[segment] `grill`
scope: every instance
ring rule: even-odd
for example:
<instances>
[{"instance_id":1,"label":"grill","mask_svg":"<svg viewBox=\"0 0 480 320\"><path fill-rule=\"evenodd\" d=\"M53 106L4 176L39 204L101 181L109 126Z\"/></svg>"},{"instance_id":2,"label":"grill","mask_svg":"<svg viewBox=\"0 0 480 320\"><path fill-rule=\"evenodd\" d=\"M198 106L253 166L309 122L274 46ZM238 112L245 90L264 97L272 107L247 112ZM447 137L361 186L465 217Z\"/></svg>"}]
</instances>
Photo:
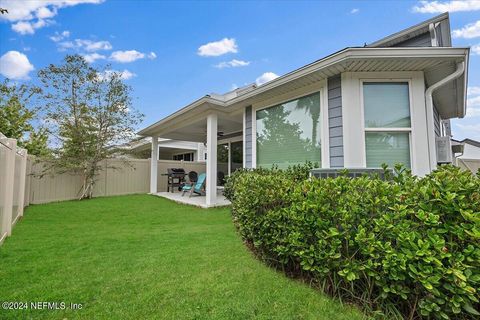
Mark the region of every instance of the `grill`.
<instances>
[{"instance_id":1,"label":"grill","mask_svg":"<svg viewBox=\"0 0 480 320\"><path fill-rule=\"evenodd\" d=\"M183 185L185 181L185 176L186 174L184 169L182 168L167 168L167 192L174 192L174 191L176 187L179 191Z\"/></svg>"}]
</instances>

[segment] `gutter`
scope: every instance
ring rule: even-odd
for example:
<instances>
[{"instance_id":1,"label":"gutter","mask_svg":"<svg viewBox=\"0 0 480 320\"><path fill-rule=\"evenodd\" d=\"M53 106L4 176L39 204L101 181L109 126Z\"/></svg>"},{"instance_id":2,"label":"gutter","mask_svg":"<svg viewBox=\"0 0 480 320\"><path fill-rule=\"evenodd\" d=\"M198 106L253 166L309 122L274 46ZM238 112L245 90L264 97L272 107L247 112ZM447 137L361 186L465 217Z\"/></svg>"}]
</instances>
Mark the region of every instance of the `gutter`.
<instances>
[{"instance_id":1,"label":"gutter","mask_svg":"<svg viewBox=\"0 0 480 320\"><path fill-rule=\"evenodd\" d=\"M429 166L430 172L436 167L436 163L432 161L433 159L432 154L436 153L435 152L435 147L434 138L432 144L432 139L431 135L432 133L430 129L434 127L433 110L433 100L432 96L434 91L440 87L460 77L465 71L465 62L457 63L457 67L455 71L451 74L437 82L432 85L426 89L425 94L426 105L425 105L427 117L426 121L427 129L427 135L428 151L430 163Z\"/></svg>"}]
</instances>

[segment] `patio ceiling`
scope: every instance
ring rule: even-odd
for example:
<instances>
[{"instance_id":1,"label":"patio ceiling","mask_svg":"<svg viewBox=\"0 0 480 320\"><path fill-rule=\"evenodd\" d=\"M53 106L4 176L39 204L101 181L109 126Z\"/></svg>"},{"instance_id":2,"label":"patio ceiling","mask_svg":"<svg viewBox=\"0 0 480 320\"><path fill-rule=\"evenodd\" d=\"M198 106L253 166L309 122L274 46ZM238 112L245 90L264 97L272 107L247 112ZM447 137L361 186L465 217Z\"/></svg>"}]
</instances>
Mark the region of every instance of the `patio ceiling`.
<instances>
[{"instance_id":1,"label":"patio ceiling","mask_svg":"<svg viewBox=\"0 0 480 320\"><path fill-rule=\"evenodd\" d=\"M205 138L206 127L205 116L210 112L218 112L219 122L219 131L230 132L242 130L242 116L244 107L285 94L297 89L345 72L384 72L407 71L425 71L426 87L431 85L454 71L457 63L464 62L468 70L468 62L469 48L433 47L427 48L347 48L303 67L258 87L227 100L220 100L208 95L198 100L139 132L140 136L157 135L167 138L185 140L187 131L192 134L188 140L203 142ZM461 77L436 91L433 97L436 106L443 118L463 117L465 113L464 97L466 92L466 71Z\"/></svg>"}]
</instances>

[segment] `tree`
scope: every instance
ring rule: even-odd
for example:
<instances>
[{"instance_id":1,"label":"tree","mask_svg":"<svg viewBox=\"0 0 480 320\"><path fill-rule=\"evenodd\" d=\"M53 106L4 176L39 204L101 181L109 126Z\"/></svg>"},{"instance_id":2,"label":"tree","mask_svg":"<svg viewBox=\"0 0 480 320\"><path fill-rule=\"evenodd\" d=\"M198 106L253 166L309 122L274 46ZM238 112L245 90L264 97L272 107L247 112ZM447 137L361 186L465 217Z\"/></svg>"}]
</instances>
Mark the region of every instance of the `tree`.
<instances>
[{"instance_id":1,"label":"tree","mask_svg":"<svg viewBox=\"0 0 480 320\"><path fill-rule=\"evenodd\" d=\"M43 86L47 122L55 139L54 156L49 167L60 173L73 171L82 175L83 185L78 198L83 199L92 197L96 176L101 169L100 162L113 157L121 151L119 145L132 138L136 127L144 116L132 108L131 101L131 88L123 82L121 74L107 69L100 70L92 67L80 55L67 55L61 65L50 65L37 73Z\"/></svg>"},{"instance_id":2,"label":"tree","mask_svg":"<svg viewBox=\"0 0 480 320\"><path fill-rule=\"evenodd\" d=\"M28 150L29 154L40 156L45 156L49 153L47 145L48 139L48 134L44 127L37 124L38 128L34 129L34 119L39 115L40 108L32 106L34 98L42 92L38 87L32 86L28 86L24 84L18 85L6 79L0 86L0 131L8 137L16 139L19 146Z\"/></svg>"}]
</instances>

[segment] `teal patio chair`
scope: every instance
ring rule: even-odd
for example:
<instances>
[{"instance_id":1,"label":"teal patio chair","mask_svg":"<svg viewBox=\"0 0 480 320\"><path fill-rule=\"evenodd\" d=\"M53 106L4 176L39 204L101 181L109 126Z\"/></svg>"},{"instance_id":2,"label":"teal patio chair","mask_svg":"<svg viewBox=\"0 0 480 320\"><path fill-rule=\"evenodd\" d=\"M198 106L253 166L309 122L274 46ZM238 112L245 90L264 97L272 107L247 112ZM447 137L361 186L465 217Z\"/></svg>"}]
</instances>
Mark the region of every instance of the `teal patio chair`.
<instances>
[{"instance_id":1,"label":"teal patio chair","mask_svg":"<svg viewBox=\"0 0 480 320\"><path fill-rule=\"evenodd\" d=\"M189 192L189 196L190 198L193 193L195 193L199 195L205 195L204 188L206 179L206 175L207 174L203 173L198 176L198 177L197 181L189 184L184 185L182 188L182 195L183 197L186 192Z\"/></svg>"}]
</instances>

